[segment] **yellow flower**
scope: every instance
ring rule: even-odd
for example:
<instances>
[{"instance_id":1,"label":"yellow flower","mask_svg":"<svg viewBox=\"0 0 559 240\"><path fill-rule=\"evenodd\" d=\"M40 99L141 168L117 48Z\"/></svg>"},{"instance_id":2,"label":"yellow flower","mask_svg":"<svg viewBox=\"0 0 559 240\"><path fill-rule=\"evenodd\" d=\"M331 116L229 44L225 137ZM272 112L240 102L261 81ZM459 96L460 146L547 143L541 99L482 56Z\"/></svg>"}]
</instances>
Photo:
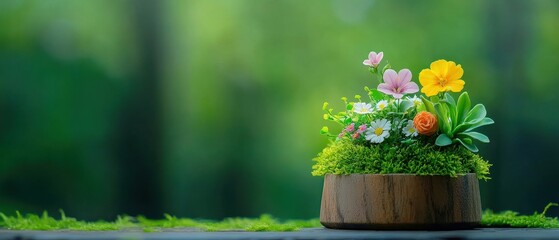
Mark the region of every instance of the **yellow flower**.
<instances>
[{"instance_id":1,"label":"yellow flower","mask_svg":"<svg viewBox=\"0 0 559 240\"><path fill-rule=\"evenodd\" d=\"M463 70L460 64L456 65L454 61L438 60L431 63L430 69L424 69L420 72L419 77L420 84L424 87L420 90L427 96L433 96L441 92L451 91L455 92L459 92L463 89L465 82L461 78L463 75Z\"/></svg>"}]
</instances>

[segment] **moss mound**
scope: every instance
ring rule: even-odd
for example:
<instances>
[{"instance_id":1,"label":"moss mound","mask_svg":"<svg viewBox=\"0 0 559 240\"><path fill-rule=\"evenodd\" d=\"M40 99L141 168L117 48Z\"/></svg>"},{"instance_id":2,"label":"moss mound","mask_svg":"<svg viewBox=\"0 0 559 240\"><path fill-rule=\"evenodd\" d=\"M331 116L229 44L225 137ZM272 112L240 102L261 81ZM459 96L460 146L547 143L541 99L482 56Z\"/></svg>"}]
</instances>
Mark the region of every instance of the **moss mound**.
<instances>
[{"instance_id":1,"label":"moss mound","mask_svg":"<svg viewBox=\"0 0 559 240\"><path fill-rule=\"evenodd\" d=\"M479 179L488 180L490 164L479 156L458 145L446 147L439 147L434 145L419 143L421 142L369 145L362 145L353 143L348 140L339 140L332 143L328 146L312 160L316 162L313 167L312 175L317 176L321 176L327 174L340 174L344 175L357 173L364 174L384 174L401 173L423 175L436 175L455 176L468 173L476 173Z\"/></svg>"}]
</instances>

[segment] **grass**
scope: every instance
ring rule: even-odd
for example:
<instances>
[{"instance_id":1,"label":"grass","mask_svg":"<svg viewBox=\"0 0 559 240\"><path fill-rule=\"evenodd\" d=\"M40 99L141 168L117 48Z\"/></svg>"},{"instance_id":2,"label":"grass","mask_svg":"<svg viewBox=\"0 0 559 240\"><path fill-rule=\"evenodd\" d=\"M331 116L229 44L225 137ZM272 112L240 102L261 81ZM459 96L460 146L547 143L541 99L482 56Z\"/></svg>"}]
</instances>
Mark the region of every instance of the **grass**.
<instances>
[{"instance_id":1,"label":"grass","mask_svg":"<svg viewBox=\"0 0 559 240\"><path fill-rule=\"evenodd\" d=\"M133 217L129 216L118 216L115 221L110 222L102 221L88 222L79 220L66 216L64 212L60 210L60 219L56 219L44 212L42 215L30 214L22 215L17 210L15 216L10 216L0 213L0 228L15 230L44 230L48 231L55 230L94 231L133 230L141 230L145 232L156 232L168 229L178 229L185 228L203 231L295 231L305 228L322 227L318 219L304 220L294 220L280 221L269 215L263 215L258 218L227 218L221 221L201 220L197 220L186 218L178 218L165 213L165 219L148 219L142 216ZM559 228L559 220L555 217L546 217L545 215L548 209L552 206L559 206L555 203L550 203L545 208L542 213L535 213L531 215L521 215L516 212L510 211L506 211L499 213L495 213L490 210L483 211L481 227L512 228Z\"/></svg>"}]
</instances>

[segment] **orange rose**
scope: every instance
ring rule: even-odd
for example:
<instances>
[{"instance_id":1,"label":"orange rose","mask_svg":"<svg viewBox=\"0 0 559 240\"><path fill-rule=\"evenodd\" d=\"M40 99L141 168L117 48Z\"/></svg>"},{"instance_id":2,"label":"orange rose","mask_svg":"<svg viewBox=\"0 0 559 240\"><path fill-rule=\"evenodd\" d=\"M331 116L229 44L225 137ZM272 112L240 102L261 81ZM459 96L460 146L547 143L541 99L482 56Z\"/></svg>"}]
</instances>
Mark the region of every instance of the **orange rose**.
<instances>
[{"instance_id":1,"label":"orange rose","mask_svg":"<svg viewBox=\"0 0 559 240\"><path fill-rule=\"evenodd\" d=\"M437 118L434 114L424 111L422 111L417 114L414 118L413 122L416 129L418 133L423 135L430 136L437 132L438 128L438 123Z\"/></svg>"}]
</instances>

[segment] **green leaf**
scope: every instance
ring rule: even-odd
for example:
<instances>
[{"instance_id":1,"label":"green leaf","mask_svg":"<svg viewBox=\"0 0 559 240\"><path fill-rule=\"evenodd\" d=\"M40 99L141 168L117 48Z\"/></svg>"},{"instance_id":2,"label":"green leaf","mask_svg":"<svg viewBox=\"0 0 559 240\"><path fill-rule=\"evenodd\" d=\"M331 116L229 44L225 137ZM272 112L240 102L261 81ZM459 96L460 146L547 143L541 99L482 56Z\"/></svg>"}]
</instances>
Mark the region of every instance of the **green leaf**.
<instances>
[{"instance_id":1,"label":"green leaf","mask_svg":"<svg viewBox=\"0 0 559 240\"><path fill-rule=\"evenodd\" d=\"M482 126L493 124L494 122L491 118L485 117L485 118L478 122L474 124L472 124L464 131L470 131L474 129L478 128Z\"/></svg>"},{"instance_id":2,"label":"green leaf","mask_svg":"<svg viewBox=\"0 0 559 240\"><path fill-rule=\"evenodd\" d=\"M462 132L464 133L459 133L458 136L461 137L465 138L468 137L479 141L484 143L488 143L490 142L489 138L485 135L481 133L477 132Z\"/></svg>"},{"instance_id":3,"label":"green leaf","mask_svg":"<svg viewBox=\"0 0 559 240\"><path fill-rule=\"evenodd\" d=\"M486 117L480 121L475 123L465 122L459 125L453 130L453 134L455 135L462 132L467 132L475 129L482 126L493 124L495 122L491 119Z\"/></svg>"},{"instance_id":4,"label":"green leaf","mask_svg":"<svg viewBox=\"0 0 559 240\"><path fill-rule=\"evenodd\" d=\"M347 104L346 107L347 110L352 110L353 108L354 103L352 102L351 102Z\"/></svg>"},{"instance_id":5,"label":"green leaf","mask_svg":"<svg viewBox=\"0 0 559 240\"><path fill-rule=\"evenodd\" d=\"M449 93L445 93L445 101L446 101L452 105L452 106L456 106L456 103L454 99Z\"/></svg>"},{"instance_id":6,"label":"green leaf","mask_svg":"<svg viewBox=\"0 0 559 240\"><path fill-rule=\"evenodd\" d=\"M479 151L479 150L475 144L471 143L471 139L467 138L456 138L456 140L462 144L465 148L474 153Z\"/></svg>"},{"instance_id":7,"label":"green leaf","mask_svg":"<svg viewBox=\"0 0 559 240\"><path fill-rule=\"evenodd\" d=\"M427 111L425 105L426 104L419 104L421 105L417 106L416 107L417 112L426 111Z\"/></svg>"},{"instance_id":8,"label":"green leaf","mask_svg":"<svg viewBox=\"0 0 559 240\"><path fill-rule=\"evenodd\" d=\"M452 137L451 126L450 118L449 115L449 111L446 105L440 103L436 103L434 106L436 111L436 115L437 115L440 128L442 132Z\"/></svg>"},{"instance_id":9,"label":"green leaf","mask_svg":"<svg viewBox=\"0 0 559 240\"><path fill-rule=\"evenodd\" d=\"M431 113L436 114L436 111L432 102L424 97L425 96L421 96L421 99L426 110L427 111Z\"/></svg>"},{"instance_id":10,"label":"green leaf","mask_svg":"<svg viewBox=\"0 0 559 240\"><path fill-rule=\"evenodd\" d=\"M376 89L371 89L369 93L370 97L374 99L376 101L380 101L384 99L383 93L382 93Z\"/></svg>"},{"instance_id":11,"label":"green leaf","mask_svg":"<svg viewBox=\"0 0 559 240\"><path fill-rule=\"evenodd\" d=\"M327 126L323 126L320 131L321 134L328 134L329 132L329 128Z\"/></svg>"},{"instance_id":12,"label":"green leaf","mask_svg":"<svg viewBox=\"0 0 559 240\"><path fill-rule=\"evenodd\" d=\"M323 105L322 110L326 110L328 106L328 102L324 102Z\"/></svg>"},{"instance_id":13,"label":"green leaf","mask_svg":"<svg viewBox=\"0 0 559 240\"><path fill-rule=\"evenodd\" d=\"M448 105L448 103L447 102L447 107L449 110L450 123L450 127L449 131L451 131L456 127L458 123L457 122L457 114L456 105Z\"/></svg>"},{"instance_id":14,"label":"green leaf","mask_svg":"<svg viewBox=\"0 0 559 240\"><path fill-rule=\"evenodd\" d=\"M452 140L445 134L440 134L437 138L435 144L438 146L447 146L452 144Z\"/></svg>"},{"instance_id":15,"label":"green leaf","mask_svg":"<svg viewBox=\"0 0 559 240\"><path fill-rule=\"evenodd\" d=\"M478 122L485 118L486 114L486 110L483 104L478 104L474 106L471 111L469 111L464 121L464 122L468 122L473 124Z\"/></svg>"},{"instance_id":16,"label":"green leaf","mask_svg":"<svg viewBox=\"0 0 559 240\"><path fill-rule=\"evenodd\" d=\"M430 99L433 103L437 103L441 100L440 99L438 95L433 95L435 96L431 96Z\"/></svg>"},{"instance_id":17,"label":"green leaf","mask_svg":"<svg viewBox=\"0 0 559 240\"><path fill-rule=\"evenodd\" d=\"M446 93L445 94L445 99L441 102L445 102L446 103L449 110L450 122L451 129L455 128L457 125L457 114L456 103L454 99L450 94Z\"/></svg>"},{"instance_id":18,"label":"green leaf","mask_svg":"<svg viewBox=\"0 0 559 240\"><path fill-rule=\"evenodd\" d=\"M457 121L461 123L463 122L467 114L470 110L471 106L471 102L469 96L467 92L464 92L459 96L457 106Z\"/></svg>"},{"instance_id":19,"label":"green leaf","mask_svg":"<svg viewBox=\"0 0 559 240\"><path fill-rule=\"evenodd\" d=\"M406 100L402 100L402 101L399 106L399 110L400 112L404 112L408 110L409 109L414 106L414 103L412 101Z\"/></svg>"}]
</instances>

